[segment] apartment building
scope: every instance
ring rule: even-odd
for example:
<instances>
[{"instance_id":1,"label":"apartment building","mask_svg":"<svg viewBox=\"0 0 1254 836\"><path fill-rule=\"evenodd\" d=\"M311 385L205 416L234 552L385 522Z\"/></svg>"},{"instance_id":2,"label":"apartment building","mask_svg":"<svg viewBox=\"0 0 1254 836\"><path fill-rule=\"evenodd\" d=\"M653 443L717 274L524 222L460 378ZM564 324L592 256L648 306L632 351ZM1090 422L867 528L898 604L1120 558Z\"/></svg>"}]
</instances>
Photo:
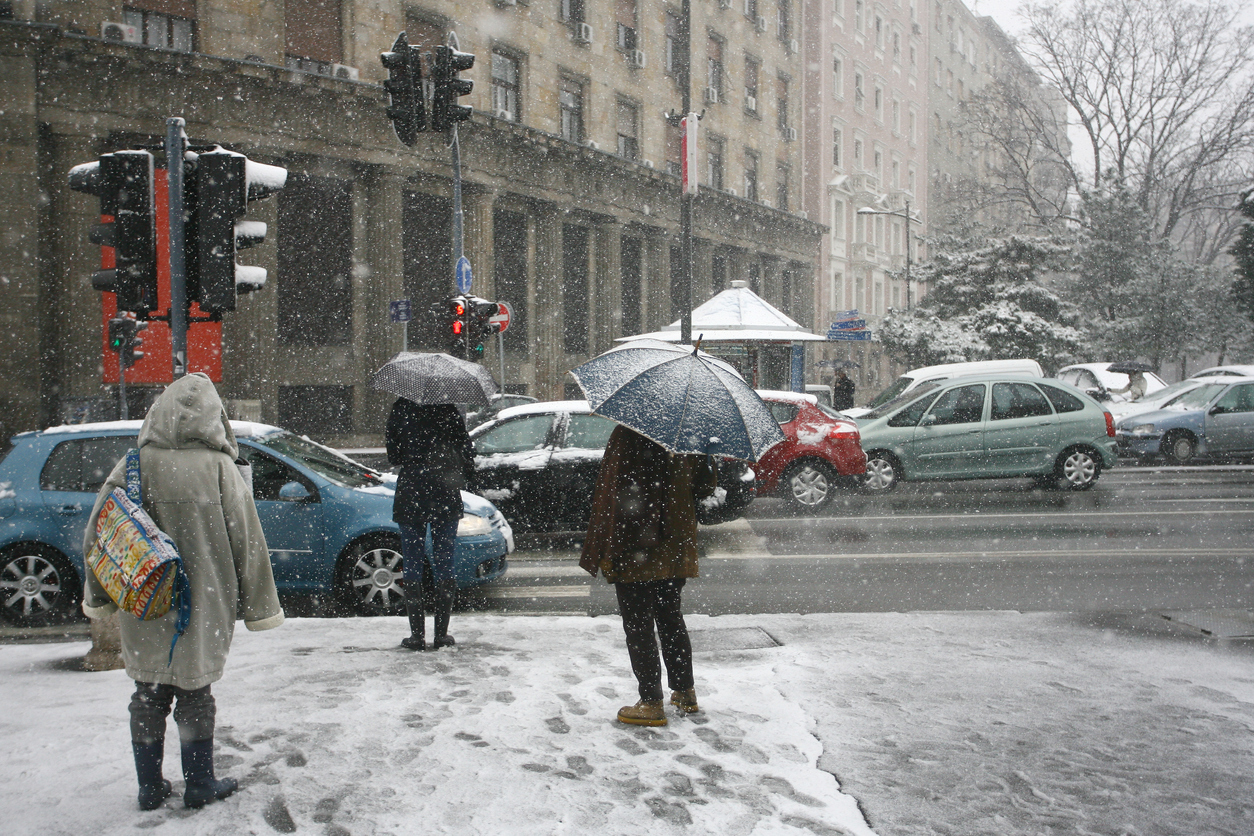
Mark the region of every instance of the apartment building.
<instances>
[{"instance_id":1,"label":"apartment building","mask_svg":"<svg viewBox=\"0 0 1254 836\"><path fill-rule=\"evenodd\" d=\"M398 142L384 113L388 103L379 56L402 30L424 52L454 36L460 50L474 54L472 118L459 128L465 249L474 270L473 294L511 303L515 317L503 340L506 389L548 399L573 394L569 368L611 346L618 336L655 330L679 316L672 290L680 259L680 5L650 0L132 0L48 4L15 0L0 6L0 169L5 176L0 193L0 316L11 340L0 356L0 432L9 433L85 416L112 417L117 393L106 383L102 297L88 281L102 254L86 237L100 210L95 199L67 188L69 168L120 148L161 146L167 117L183 117L192 143L215 143L289 170L286 189L250 208L249 218L269 223L268 239L239 260L268 269L269 281L218 324L195 323L193 329L220 329L221 389L233 411L344 445L377 443L391 398L368 389L368 375L401 347L402 328L389 320L389 301L409 299L416 319L407 327L410 348L444 346L423 314L453 290L451 154L440 135L426 133L410 148ZM695 304L740 278L803 325L811 325L823 225L802 205L801 77L797 0L704 0L691 3L692 97L701 118L700 192L693 205ZM153 322L129 388L138 405L160 385L164 323ZM499 359L491 345L483 361L496 372ZM771 367L777 377L788 368L783 355Z\"/></svg>"}]
</instances>

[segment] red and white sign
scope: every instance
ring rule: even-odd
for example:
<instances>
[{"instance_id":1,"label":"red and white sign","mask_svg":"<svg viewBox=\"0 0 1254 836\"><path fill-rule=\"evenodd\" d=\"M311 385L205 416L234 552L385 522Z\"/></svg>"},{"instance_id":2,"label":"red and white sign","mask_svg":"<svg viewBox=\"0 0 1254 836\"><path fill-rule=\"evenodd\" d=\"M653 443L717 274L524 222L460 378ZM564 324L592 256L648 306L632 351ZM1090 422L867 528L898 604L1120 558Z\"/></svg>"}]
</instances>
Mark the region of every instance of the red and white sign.
<instances>
[{"instance_id":1,"label":"red and white sign","mask_svg":"<svg viewBox=\"0 0 1254 836\"><path fill-rule=\"evenodd\" d=\"M699 172L698 153L698 126L699 116L695 113L690 113L681 121L682 129L682 171L683 193L694 195L698 193Z\"/></svg>"},{"instance_id":2,"label":"red and white sign","mask_svg":"<svg viewBox=\"0 0 1254 836\"><path fill-rule=\"evenodd\" d=\"M512 309L507 302L498 301L498 313L488 319L489 322L497 325L497 330L501 333L505 332L508 328L512 319Z\"/></svg>"}]
</instances>

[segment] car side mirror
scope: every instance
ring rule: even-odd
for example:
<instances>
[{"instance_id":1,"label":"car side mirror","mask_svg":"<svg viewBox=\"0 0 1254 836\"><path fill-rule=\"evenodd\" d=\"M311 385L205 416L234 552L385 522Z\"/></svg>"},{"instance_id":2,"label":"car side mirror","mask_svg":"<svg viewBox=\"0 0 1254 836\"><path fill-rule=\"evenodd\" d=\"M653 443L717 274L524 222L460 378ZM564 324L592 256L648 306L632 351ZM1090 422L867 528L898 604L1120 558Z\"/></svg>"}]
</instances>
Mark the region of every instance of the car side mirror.
<instances>
[{"instance_id":1,"label":"car side mirror","mask_svg":"<svg viewBox=\"0 0 1254 836\"><path fill-rule=\"evenodd\" d=\"M1109 394L1103 390L1097 389L1086 389L1086 394L1099 401L1109 400Z\"/></svg>"},{"instance_id":2,"label":"car side mirror","mask_svg":"<svg viewBox=\"0 0 1254 836\"><path fill-rule=\"evenodd\" d=\"M1209 414L1212 415L1216 415L1225 414L1227 411L1226 407L1220 405L1216 405L1210 409Z\"/></svg>"},{"instance_id":3,"label":"car side mirror","mask_svg":"<svg viewBox=\"0 0 1254 836\"><path fill-rule=\"evenodd\" d=\"M937 423L937 419L935 415L931 413L929 413L924 416L920 422L921 426L932 426Z\"/></svg>"},{"instance_id":4,"label":"car side mirror","mask_svg":"<svg viewBox=\"0 0 1254 836\"><path fill-rule=\"evenodd\" d=\"M279 490L279 499L286 501L305 501L309 499L311 495L307 487L296 481L285 483Z\"/></svg>"}]
</instances>

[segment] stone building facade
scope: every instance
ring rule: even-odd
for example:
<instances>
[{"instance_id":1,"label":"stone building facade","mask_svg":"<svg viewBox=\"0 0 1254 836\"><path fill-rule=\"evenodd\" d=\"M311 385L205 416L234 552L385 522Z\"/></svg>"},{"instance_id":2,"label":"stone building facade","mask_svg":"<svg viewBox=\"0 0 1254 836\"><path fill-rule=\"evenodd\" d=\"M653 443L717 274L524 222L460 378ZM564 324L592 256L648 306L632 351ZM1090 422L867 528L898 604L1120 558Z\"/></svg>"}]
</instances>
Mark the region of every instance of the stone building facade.
<instances>
[{"instance_id":1,"label":"stone building facade","mask_svg":"<svg viewBox=\"0 0 1254 836\"><path fill-rule=\"evenodd\" d=\"M516 318L503 338L506 388L549 400L572 393L567 369L611 346L615 337L658 329L678 316L672 281L679 259L679 127L670 116L680 109L675 60L679 6L650 0L316 0L140 0L54 4L15 0L0 23L0 275L0 313L9 342L0 354L0 435L88 415L107 416L117 394L105 383L102 296L89 282L102 256L86 237L100 210L95 198L68 189L69 168L120 148L161 145L167 117L183 117L191 143L215 143L290 171L285 190L250 207L248 218L269 223L267 241L239 258L270 273L265 288L243 297L221 325L222 393L237 414L283 425L345 447L377 443L391 398L370 390L365 381L402 343L401 328L389 321L389 301L409 298L416 317L408 332L409 347L442 347L444 340L423 317L429 305L453 293L451 158L442 136L427 132L412 148L399 144L384 113L388 101L379 56L402 30L425 51L455 33L460 50L475 54L472 119L460 125L465 251L473 266L475 295L511 302ZM822 226L801 214L800 60L791 0L692 4L692 98L702 117L701 192L693 205L695 303L742 278L773 304L810 326ZM140 400L157 387L127 386ZM494 345L483 360L496 373ZM162 325L154 322L149 337L158 344Z\"/></svg>"}]
</instances>

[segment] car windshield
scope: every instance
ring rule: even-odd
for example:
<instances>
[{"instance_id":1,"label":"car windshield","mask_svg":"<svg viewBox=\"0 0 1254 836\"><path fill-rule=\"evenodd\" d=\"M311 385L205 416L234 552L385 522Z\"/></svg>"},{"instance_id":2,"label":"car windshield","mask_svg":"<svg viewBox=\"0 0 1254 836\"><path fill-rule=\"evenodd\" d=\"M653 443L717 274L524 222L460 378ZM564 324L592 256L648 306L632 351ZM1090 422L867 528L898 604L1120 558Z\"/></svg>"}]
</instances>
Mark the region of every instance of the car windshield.
<instances>
[{"instance_id":1,"label":"car windshield","mask_svg":"<svg viewBox=\"0 0 1254 836\"><path fill-rule=\"evenodd\" d=\"M1224 389L1227 384L1217 383L1203 385L1182 394L1167 402L1164 406L1177 409L1199 409L1209 403L1218 392Z\"/></svg>"},{"instance_id":2,"label":"car windshield","mask_svg":"<svg viewBox=\"0 0 1254 836\"><path fill-rule=\"evenodd\" d=\"M913 401L923 395L938 389L942 381L929 381L890 401L886 402L864 415L860 420L873 420L891 414L902 406Z\"/></svg>"},{"instance_id":3,"label":"car windshield","mask_svg":"<svg viewBox=\"0 0 1254 836\"><path fill-rule=\"evenodd\" d=\"M879 407L884 406L895 399L902 394L907 387L913 382L912 378L901 376L894 383L879 393L868 405L873 410Z\"/></svg>"},{"instance_id":4,"label":"car windshield","mask_svg":"<svg viewBox=\"0 0 1254 836\"><path fill-rule=\"evenodd\" d=\"M1160 402L1164 403L1182 393L1197 387L1199 384L1197 380L1191 379L1186 379L1170 385L1162 389L1152 393L1152 398Z\"/></svg>"},{"instance_id":5,"label":"car windshield","mask_svg":"<svg viewBox=\"0 0 1254 836\"><path fill-rule=\"evenodd\" d=\"M298 436L286 431L280 431L253 440L261 446L294 460L311 470L336 483L348 487L362 487L382 484L383 480L377 472L305 437Z\"/></svg>"}]
</instances>

